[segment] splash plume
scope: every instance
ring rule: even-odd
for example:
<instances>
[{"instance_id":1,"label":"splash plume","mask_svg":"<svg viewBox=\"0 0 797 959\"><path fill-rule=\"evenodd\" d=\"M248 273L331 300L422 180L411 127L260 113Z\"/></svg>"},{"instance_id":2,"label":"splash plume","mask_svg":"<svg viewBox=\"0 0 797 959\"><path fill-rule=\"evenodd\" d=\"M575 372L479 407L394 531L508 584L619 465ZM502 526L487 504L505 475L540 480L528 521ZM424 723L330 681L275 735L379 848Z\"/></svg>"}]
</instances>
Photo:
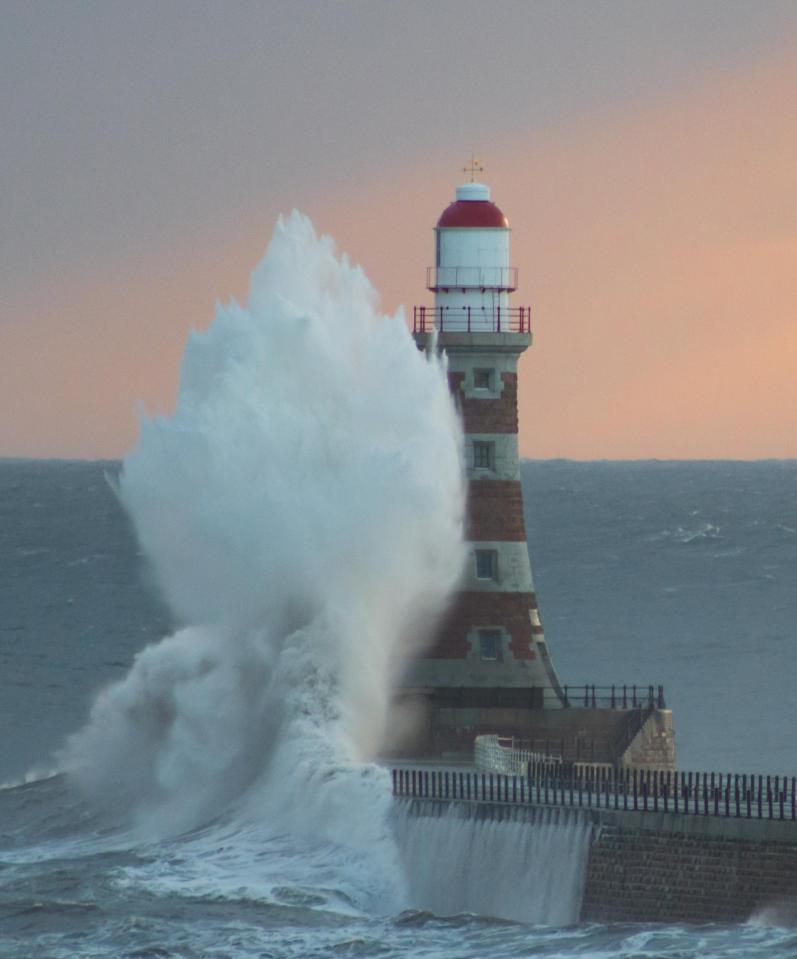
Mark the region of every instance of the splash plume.
<instances>
[{"instance_id":1,"label":"splash plume","mask_svg":"<svg viewBox=\"0 0 797 959\"><path fill-rule=\"evenodd\" d=\"M373 757L384 734L390 690L406 659L424 643L462 569L464 494L459 421L447 388L444 364L419 354L400 316L380 316L375 292L361 270L336 254L330 237L317 237L309 220L297 213L278 223L266 255L254 272L247 304L220 306L208 331L190 335L174 415L142 420L139 444L124 460L119 492L165 597L182 629L139 653L127 678L99 695L87 726L68 741L61 763L97 801L121 806L162 833L193 826L215 815L255 787L286 815L309 780L341 779L341 770ZM357 786L350 785L327 798L334 805ZM381 771L372 768L365 778L382 786Z\"/></svg>"}]
</instances>

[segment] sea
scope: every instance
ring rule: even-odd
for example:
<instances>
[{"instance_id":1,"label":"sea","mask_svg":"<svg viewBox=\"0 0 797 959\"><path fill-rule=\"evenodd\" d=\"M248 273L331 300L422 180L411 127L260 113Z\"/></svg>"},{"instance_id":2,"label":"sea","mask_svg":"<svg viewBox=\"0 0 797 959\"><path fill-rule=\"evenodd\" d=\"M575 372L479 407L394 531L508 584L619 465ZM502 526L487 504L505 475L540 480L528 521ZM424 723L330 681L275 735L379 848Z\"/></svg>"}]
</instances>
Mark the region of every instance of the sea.
<instances>
[{"instance_id":1,"label":"sea","mask_svg":"<svg viewBox=\"0 0 797 959\"><path fill-rule=\"evenodd\" d=\"M411 956L447 959L515 957L657 959L681 957L796 957L797 932L760 915L734 925L580 924L578 910L589 836L556 820L537 828L456 820L415 823L390 798L388 776L376 763L330 764L319 778L306 771L299 790L284 790L290 762L277 775L242 778L218 757L235 744L208 742L216 728L238 730L224 695L204 696L203 686L224 646L206 644L189 686L170 685L169 699L158 698L140 677L183 674L191 662L185 648L205 640L179 634L159 660L141 652L183 627L120 502L118 462L0 460L0 958L101 957L122 959ZM548 641L559 675L567 684L661 684L673 714L681 769L797 775L797 461L583 462L523 461L522 476L532 568ZM177 716L188 747L169 751L162 738ZM257 696L259 677L247 667L247 695ZM224 781L206 806L206 779ZM153 752L158 751L157 781L152 778ZM297 767L314 758L295 754ZM130 726L147 732L131 739Z\"/></svg>"}]
</instances>

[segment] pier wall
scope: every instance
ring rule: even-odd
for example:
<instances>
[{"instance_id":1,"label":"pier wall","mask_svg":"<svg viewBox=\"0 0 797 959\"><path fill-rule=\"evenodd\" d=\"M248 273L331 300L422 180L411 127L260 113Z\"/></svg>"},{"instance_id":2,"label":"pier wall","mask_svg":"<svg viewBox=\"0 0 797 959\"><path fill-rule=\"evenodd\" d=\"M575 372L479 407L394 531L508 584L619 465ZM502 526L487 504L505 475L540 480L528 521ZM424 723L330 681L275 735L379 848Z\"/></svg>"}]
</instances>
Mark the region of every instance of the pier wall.
<instances>
[{"instance_id":1,"label":"pier wall","mask_svg":"<svg viewBox=\"0 0 797 959\"><path fill-rule=\"evenodd\" d=\"M582 920L660 922L742 922L765 910L793 914L797 905L797 828L791 821L747 820L669 814L589 810L597 828L589 854L581 916Z\"/></svg>"},{"instance_id":2,"label":"pier wall","mask_svg":"<svg viewBox=\"0 0 797 959\"><path fill-rule=\"evenodd\" d=\"M573 828L592 828L579 916L582 921L698 922L743 922L758 914L770 914L776 921L797 915L797 823L790 819L751 818L560 805L525 802L433 798L417 799L398 797L417 816L461 815L462 807L470 807L483 820L526 822L528 830L535 829L541 813L559 809ZM539 883L542 864L533 865L528 879L530 886Z\"/></svg>"}]
</instances>

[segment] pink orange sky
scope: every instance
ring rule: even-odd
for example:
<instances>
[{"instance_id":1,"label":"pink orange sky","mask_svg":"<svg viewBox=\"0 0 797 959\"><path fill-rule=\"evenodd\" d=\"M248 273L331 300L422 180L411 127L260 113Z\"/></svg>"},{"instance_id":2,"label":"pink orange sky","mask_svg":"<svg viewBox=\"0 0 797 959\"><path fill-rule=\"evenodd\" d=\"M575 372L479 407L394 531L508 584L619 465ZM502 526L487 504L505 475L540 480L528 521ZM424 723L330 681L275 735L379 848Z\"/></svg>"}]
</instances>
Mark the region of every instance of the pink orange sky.
<instances>
[{"instance_id":1,"label":"pink orange sky","mask_svg":"<svg viewBox=\"0 0 797 959\"><path fill-rule=\"evenodd\" d=\"M568 110L528 131L509 123L505 135L482 128L479 149L494 196L513 227L513 262L521 271L516 302L533 306L535 343L521 363L521 454L528 457L615 458L744 458L797 457L797 40L786 39L676 83L581 110ZM137 403L156 413L173 405L186 332L211 322L215 299L245 298L249 272L263 253L277 210L299 206L368 272L389 311L431 301L422 284L433 254L432 227L459 179L463 144L419 138L363 162L352 177L308 178L304 186L255 196L249 206L199 220L177 214L158 240L99 245L43 261L7 280L0 334L0 456L117 457L135 442Z\"/></svg>"}]
</instances>

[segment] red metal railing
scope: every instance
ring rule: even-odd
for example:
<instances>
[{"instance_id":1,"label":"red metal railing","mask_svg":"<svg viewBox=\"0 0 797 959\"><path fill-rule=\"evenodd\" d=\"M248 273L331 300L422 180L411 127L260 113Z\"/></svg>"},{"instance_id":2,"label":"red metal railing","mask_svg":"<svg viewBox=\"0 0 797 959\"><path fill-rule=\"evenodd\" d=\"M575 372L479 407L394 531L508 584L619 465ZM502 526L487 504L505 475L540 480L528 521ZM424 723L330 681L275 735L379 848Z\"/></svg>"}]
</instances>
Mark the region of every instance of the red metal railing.
<instances>
[{"instance_id":1,"label":"red metal railing","mask_svg":"<svg viewBox=\"0 0 797 959\"><path fill-rule=\"evenodd\" d=\"M503 309L499 306L491 307L468 307L460 308L413 306L413 333L431 333L435 328L439 332L498 332L531 333L531 307L515 307Z\"/></svg>"}]
</instances>

